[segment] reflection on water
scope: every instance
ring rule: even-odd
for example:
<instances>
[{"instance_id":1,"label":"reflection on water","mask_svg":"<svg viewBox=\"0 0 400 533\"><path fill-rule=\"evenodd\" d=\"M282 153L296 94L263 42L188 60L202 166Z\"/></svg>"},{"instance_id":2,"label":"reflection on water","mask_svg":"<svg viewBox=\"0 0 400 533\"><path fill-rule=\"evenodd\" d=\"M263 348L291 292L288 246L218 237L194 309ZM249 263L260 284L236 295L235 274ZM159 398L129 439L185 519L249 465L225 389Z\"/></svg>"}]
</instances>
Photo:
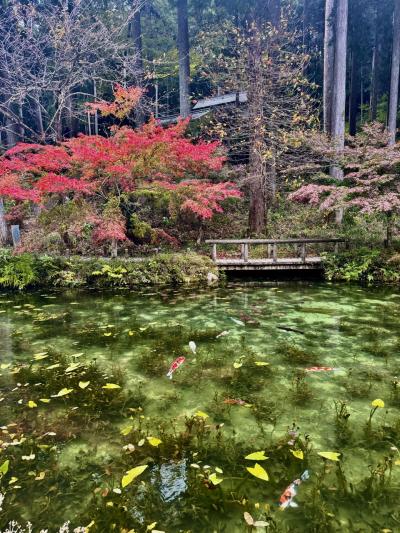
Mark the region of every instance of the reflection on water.
<instances>
[{"instance_id":1,"label":"reflection on water","mask_svg":"<svg viewBox=\"0 0 400 533\"><path fill-rule=\"evenodd\" d=\"M75 526L95 521L90 531L143 531L155 520L159 531L246 531L243 512L268 522L270 531L382 531L400 531L398 506L400 465L396 465L400 433L400 360L400 293L392 288L373 289L323 283L235 284L215 290L130 293L65 292L58 294L0 294L1 413L4 457L10 458L10 472L3 476L1 492L6 494L3 526L12 518L52 528L70 519ZM277 513L280 493L308 467L312 476L299 489L299 508ZM247 473L244 454L264 449L270 458L263 463L271 480L263 482ZM120 479L124 472L138 464L149 464L148 470L127 489L121 489ZM187 359L170 380L165 376L172 362L181 355ZM341 463L323 461L317 451L339 451ZM379 408L368 425L373 399L384 399L385 408ZM294 426L299 435L293 441L287 431ZM106 383L119 384L121 389L103 388ZM160 437L161 444L152 445L152 436ZM196 354L189 347L189 341L196 342ZM291 446L304 453L294 456Z\"/></svg>"}]
</instances>

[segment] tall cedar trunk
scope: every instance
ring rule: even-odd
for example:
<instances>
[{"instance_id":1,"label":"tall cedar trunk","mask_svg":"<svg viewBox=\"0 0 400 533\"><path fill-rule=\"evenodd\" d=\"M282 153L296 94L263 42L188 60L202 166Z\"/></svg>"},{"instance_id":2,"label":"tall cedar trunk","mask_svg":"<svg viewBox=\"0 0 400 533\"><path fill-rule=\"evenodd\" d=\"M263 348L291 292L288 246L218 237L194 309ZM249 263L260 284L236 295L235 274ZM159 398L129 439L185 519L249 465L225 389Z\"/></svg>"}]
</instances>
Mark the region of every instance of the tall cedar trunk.
<instances>
[{"instance_id":1,"label":"tall cedar trunk","mask_svg":"<svg viewBox=\"0 0 400 533\"><path fill-rule=\"evenodd\" d=\"M269 20L274 27L278 28L280 27L281 13L281 0L268 0L268 16Z\"/></svg>"},{"instance_id":2,"label":"tall cedar trunk","mask_svg":"<svg viewBox=\"0 0 400 533\"><path fill-rule=\"evenodd\" d=\"M141 12L139 8L136 8L132 23L132 36L135 59L135 84L139 87L143 87L144 79L143 56L142 40L141 17ZM138 126L142 125L145 121L145 112L140 101L135 110L135 121ZM136 2L134 1L134 8Z\"/></svg>"},{"instance_id":3,"label":"tall cedar trunk","mask_svg":"<svg viewBox=\"0 0 400 533\"><path fill-rule=\"evenodd\" d=\"M398 107L399 76L400 60L400 0L395 0L395 6L393 20L393 38L392 55L391 78L390 89L389 112L388 126L389 134L389 144L394 146L396 139L397 111Z\"/></svg>"},{"instance_id":4,"label":"tall cedar trunk","mask_svg":"<svg viewBox=\"0 0 400 533\"><path fill-rule=\"evenodd\" d=\"M0 243L4 245L6 243L7 237L7 227L4 215L5 215L3 199L0 196Z\"/></svg>"},{"instance_id":5,"label":"tall cedar trunk","mask_svg":"<svg viewBox=\"0 0 400 533\"><path fill-rule=\"evenodd\" d=\"M335 0L325 0L325 19L324 42L324 61L323 84L323 118L324 132L330 136L332 132L332 115L333 93L334 63L335 65L335 45L334 38L335 34L334 25L334 12Z\"/></svg>"},{"instance_id":6,"label":"tall cedar trunk","mask_svg":"<svg viewBox=\"0 0 400 533\"><path fill-rule=\"evenodd\" d=\"M335 60L333 94L332 117L332 128L331 133L337 154L340 155L344 148L345 118L346 96L346 67L347 45L348 6L348 0L338 0L336 18ZM332 175L338 179L343 179L343 171L338 167L333 167Z\"/></svg>"},{"instance_id":7,"label":"tall cedar trunk","mask_svg":"<svg viewBox=\"0 0 400 533\"><path fill-rule=\"evenodd\" d=\"M358 55L356 50L353 50L351 60L351 73L350 86L349 109L349 134L353 136L356 134L357 126L357 118L359 102L360 88L360 69Z\"/></svg>"},{"instance_id":8,"label":"tall cedar trunk","mask_svg":"<svg viewBox=\"0 0 400 533\"><path fill-rule=\"evenodd\" d=\"M35 124L35 129L38 135L41 140L44 140L44 128L42 111L40 101L40 93L36 92L34 97L33 100L33 108Z\"/></svg>"},{"instance_id":9,"label":"tall cedar trunk","mask_svg":"<svg viewBox=\"0 0 400 533\"><path fill-rule=\"evenodd\" d=\"M188 18L188 0L178 0L178 41L179 63L179 83L180 105L180 115L184 118L188 117L190 113L189 93L190 71L190 56L189 41Z\"/></svg>"},{"instance_id":10,"label":"tall cedar trunk","mask_svg":"<svg viewBox=\"0 0 400 533\"><path fill-rule=\"evenodd\" d=\"M250 234L259 234L265 232L266 216L266 212L265 183L266 173L263 155L264 147L263 86L261 40L259 28L253 21L250 31L248 58L248 91L249 129L249 187L250 197L249 220L249 230Z\"/></svg>"},{"instance_id":11,"label":"tall cedar trunk","mask_svg":"<svg viewBox=\"0 0 400 533\"><path fill-rule=\"evenodd\" d=\"M379 4L380 0L375 0L374 11L374 39L372 55L371 74L370 106L370 117L372 121L375 121L377 117L377 107L379 88L380 76L379 78L381 57L381 42L379 28Z\"/></svg>"}]
</instances>

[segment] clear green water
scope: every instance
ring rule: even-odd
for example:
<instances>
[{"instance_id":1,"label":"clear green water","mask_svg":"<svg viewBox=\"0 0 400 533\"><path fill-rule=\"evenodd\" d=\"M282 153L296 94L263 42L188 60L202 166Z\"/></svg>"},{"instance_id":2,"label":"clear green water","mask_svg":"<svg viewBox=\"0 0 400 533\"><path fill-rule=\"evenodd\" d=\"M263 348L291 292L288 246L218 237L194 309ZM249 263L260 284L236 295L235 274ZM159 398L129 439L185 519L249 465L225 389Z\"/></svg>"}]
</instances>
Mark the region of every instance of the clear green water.
<instances>
[{"instance_id":1,"label":"clear green water","mask_svg":"<svg viewBox=\"0 0 400 533\"><path fill-rule=\"evenodd\" d=\"M2 529L11 519L56 531L68 519L73 527L90 525L89 532L130 531L143 532L156 521L155 529L167 532L237 532L257 530L245 524L244 512L269 524L257 531L352 531L357 532L400 531L400 452L400 387L395 376L400 376L400 292L393 289L370 289L344 285L296 283L264 284L234 284L220 289L192 292L103 293L77 292L46 294L0 294L0 394L1 438L0 466L9 460L9 468L0 481L4 500L0 523ZM280 494L307 469L311 477L298 487L297 508L279 509ZM258 463L268 472L269 481L256 478L245 469L256 464L244 456L264 449L268 458ZM139 465L148 465L146 470L124 488L120 484L125 472ZM187 358L170 381L166 376L170 363L180 355ZM316 365L333 367L337 370L308 374L305 369ZM340 461L325 460L317 452L340 452ZM373 399L383 399L385 408L377 408L369 422ZM293 444L287 429L299 428ZM246 405L227 405L226 400L242 400ZM189 340L197 344L196 356L189 350ZM103 389L106 383L120 384L119 388ZM73 389L65 395L55 397L62 389Z\"/></svg>"}]
</instances>

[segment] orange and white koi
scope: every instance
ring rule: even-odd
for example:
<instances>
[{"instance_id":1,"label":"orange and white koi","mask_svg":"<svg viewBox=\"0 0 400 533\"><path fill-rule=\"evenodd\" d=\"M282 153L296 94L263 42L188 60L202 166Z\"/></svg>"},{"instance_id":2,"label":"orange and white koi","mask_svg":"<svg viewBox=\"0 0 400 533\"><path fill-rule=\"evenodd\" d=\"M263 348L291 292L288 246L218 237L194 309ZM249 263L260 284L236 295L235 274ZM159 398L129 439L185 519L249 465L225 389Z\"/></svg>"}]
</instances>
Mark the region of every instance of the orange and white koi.
<instances>
[{"instance_id":1,"label":"orange and white koi","mask_svg":"<svg viewBox=\"0 0 400 533\"><path fill-rule=\"evenodd\" d=\"M171 365L167 374L167 378L168 376L171 380L173 374L185 361L186 360L185 357L181 356L182 357L178 357Z\"/></svg>"},{"instance_id":2,"label":"orange and white koi","mask_svg":"<svg viewBox=\"0 0 400 533\"><path fill-rule=\"evenodd\" d=\"M314 367L310 367L305 369L305 372L320 372L331 371L335 371L339 369L332 367L320 366L322 367L316 366Z\"/></svg>"},{"instance_id":3,"label":"orange and white koi","mask_svg":"<svg viewBox=\"0 0 400 533\"><path fill-rule=\"evenodd\" d=\"M293 500L297 494L298 486L304 481L308 480L310 476L309 471L305 470L299 479L294 480L285 490L282 494L280 498L280 510L284 510L289 507L298 507L298 504L293 501Z\"/></svg>"},{"instance_id":4,"label":"orange and white koi","mask_svg":"<svg viewBox=\"0 0 400 533\"><path fill-rule=\"evenodd\" d=\"M233 405L244 405L247 403L243 400L239 399L232 399L228 398L223 401L224 404Z\"/></svg>"}]
</instances>

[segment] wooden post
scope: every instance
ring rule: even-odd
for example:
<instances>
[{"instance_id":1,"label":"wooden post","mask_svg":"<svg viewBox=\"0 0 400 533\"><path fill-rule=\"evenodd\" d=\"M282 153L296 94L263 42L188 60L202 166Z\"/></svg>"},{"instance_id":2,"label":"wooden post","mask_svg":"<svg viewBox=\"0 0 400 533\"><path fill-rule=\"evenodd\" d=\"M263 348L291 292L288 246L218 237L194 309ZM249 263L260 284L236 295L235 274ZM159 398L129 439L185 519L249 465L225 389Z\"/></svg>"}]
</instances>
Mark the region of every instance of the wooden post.
<instances>
[{"instance_id":1,"label":"wooden post","mask_svg":"<svg viewBox=\"0 0 400 533\"><path fill-rule=\"evenodd\" d=\"M306 261L306 243L302 243L301 246L301 259L304 264Z\"/></svg>"},{"instance_id":2,"label":"wooden post","mask_svg":"<svg viewBox=\"0 0 400 533\"><path fill-rule=\"evenodd\" d=\"M271 244L268 244L267 247L267 258L270 259L272 254L272 249Z\"/></svg>"},{"instance_id":3,"label":"wooden post","mask_svg":"<svg viewBox=\"0 0 400 533\"><path fill-rule=\"evenodd\" d=\"M334 250L335 254L338 254L339 252L339 242L336 242L335 245Z\"/></svg>"},{"instance_id":4,"label":"wooden post","mask_svg":"<svg viewBox=\"0 0 400 533\"><path fill-rule=\"evenodd\" d=\"M273 256L273 262L276 263L277 261L277 245L275 242L272 246Z\"/></svg>"},{"instance_id":5,"label":"wooden post","mask_svg":"<svg viewBox=\"0 0 400 533\"><path fill-rule=\"evenodd\" d=\"M17 247L20 243L21 239L20 234L20 229L19 225L12 225L11 228L11 232L13 244L14 247Z\"/></svg>"},{"instance_id":6,"label":"wooden post","mask_svg":"<svg viewBox=\"0 0 400 533\"><path fill-rule=\"evenodd\" d=\"M244 262L245 258L245 245L243 244L240 245L241 249L241 258Z\"/></svg>"},{"instance_id":7,"label":"wooden post","mask_svg":"<svg viewBox=\"0 0 400 533\"><path fill-rule=\"evenodd\" d=\"M246 262L248 262L249 250L249 246L246 242L246 244L244 244L244 258L243 256L244 262L248 263Z\"/></svg>"},{"instance_id":8,"label":"wooden post","mask_svg":"<svg viewBox=\"0 0 400 533\"><path fill-rule=\"evenodd\" d=\"M215 263L217 259L217 244L213 243L215 244L212 244L212 259Z\"/></svg>"}]
</instances>

